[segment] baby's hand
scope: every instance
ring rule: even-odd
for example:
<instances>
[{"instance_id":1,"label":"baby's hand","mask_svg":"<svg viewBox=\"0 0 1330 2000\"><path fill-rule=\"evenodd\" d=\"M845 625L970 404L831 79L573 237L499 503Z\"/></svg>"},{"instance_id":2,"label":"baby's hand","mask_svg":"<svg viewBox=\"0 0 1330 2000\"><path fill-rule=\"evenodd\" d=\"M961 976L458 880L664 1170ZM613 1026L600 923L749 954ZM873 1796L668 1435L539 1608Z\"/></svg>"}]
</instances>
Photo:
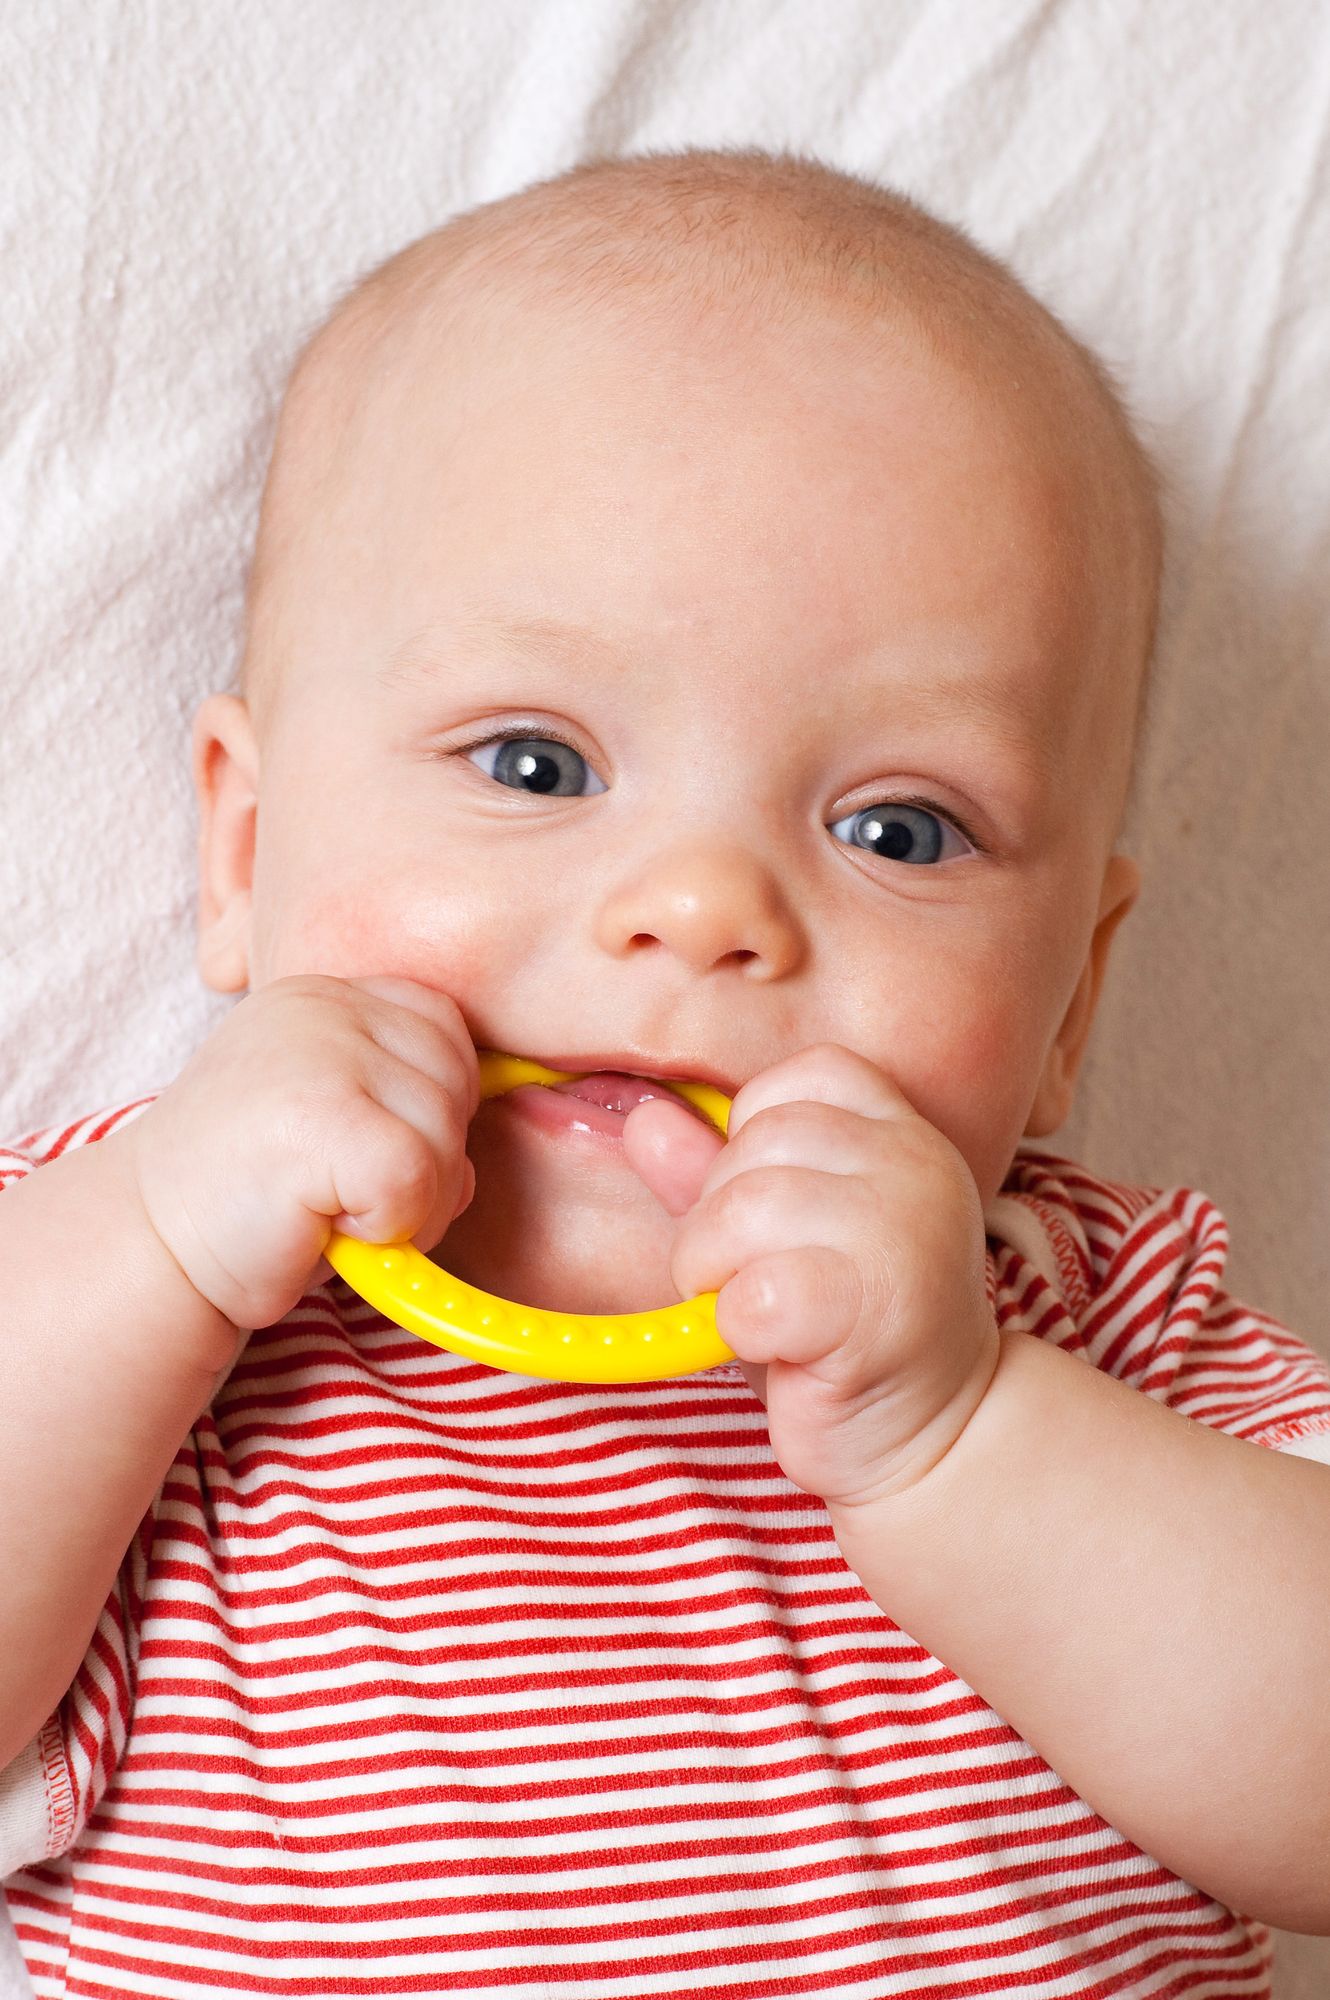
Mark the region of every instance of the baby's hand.
<instances>
[{"instance_id":1,"label":"baby's hand","mask_svg":"<svg viewBox=\"0 0 1330 2000\"><path fill-rule=\"evenodd\" d=\"M434 1247L474 1193L474 1174L465 1151L468 1126L479 1101L478 1059L459 1010L450 998L410 980L386 977L350 980L314 975L279 979L244 998L192 1058L175 1082L121 1136L131 1144L140 1194L150 1223L198 1292L237 1326L251 1330L274 1323L331 1270L321 1254L333 1228L375 1242L413 1241L423 1251Z\"/></svg>"},{"instance_id":2,"label":"baby's hand","mask_svg":"<svg viewBox=\"0 0 1330 2000\"><path fill-rule=\"evenodd\" d=\"M672 1119L672 1135L689 1150L694 1192L675 1239L670 1272L682 1296L717 1290L716 1323L766 1407L773 1451L788 1477L835 1508L851 1509L914 1483L945 1455L980 1402L996 1370L1000 1341L986 1291L985 1230L979 1193L965 1159L874 1064L842 1047L826 1044L806 1049L750 1080L735 1096L725 1147ZM667 1167L666 1114L647 1104L630 1115L624 1139L634 1166L676 1214L685 1206L679 1158Z\"/></svg>"}]
</instances>

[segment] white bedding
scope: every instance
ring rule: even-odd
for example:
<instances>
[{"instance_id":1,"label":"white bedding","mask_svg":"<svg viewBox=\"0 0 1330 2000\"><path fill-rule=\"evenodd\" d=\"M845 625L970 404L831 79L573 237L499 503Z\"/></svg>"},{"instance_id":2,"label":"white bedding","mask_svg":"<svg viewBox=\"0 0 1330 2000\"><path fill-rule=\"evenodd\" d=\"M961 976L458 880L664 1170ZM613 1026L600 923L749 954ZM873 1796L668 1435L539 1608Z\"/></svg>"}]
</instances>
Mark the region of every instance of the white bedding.
<instances>
[{"instance_id":1,"label":"white bedding","mask_svg":"<svg viewBox=\"0 0 1330 2000\"><path fill-rule=\"evenodd\" d=\"M5 313L0 328L0 514L12 543L4 636L0 917L0 1140L168 1081L228 1003L205 994L192 967L193 821L187 766L189 716L200 696L233 680L242 580L272 415L289 356L332 298L366 266L454 210L603 150L751 142L806 151L905 187L1007 258L1115 368L1168 474L1175 520L1167 614L1131 846L1147 871L1144 897L1121 933L1075 1119L1049 1145L1124 1178L1203 1185L1233 1223L1232 1286L1330 1351L1330 939L1330 392L1325 302L1330 298L1330 15L1314 0L1183 0L658 0L227 0L32 0L0 10ZM1330 1991L1330 1944L1280 1939L1282 2000Z\"/></svg>"}]
</instances>

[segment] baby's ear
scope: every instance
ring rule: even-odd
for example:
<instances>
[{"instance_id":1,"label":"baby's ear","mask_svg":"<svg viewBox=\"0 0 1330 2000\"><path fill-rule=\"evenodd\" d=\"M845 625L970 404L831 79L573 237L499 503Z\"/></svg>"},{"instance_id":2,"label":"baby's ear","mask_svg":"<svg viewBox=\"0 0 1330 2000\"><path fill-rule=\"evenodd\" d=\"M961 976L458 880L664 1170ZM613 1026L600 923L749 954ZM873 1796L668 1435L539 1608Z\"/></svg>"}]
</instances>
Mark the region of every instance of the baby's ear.
<instances>
[{"instance_id":1,"label":"baby's ear","mask_svg":"<svg viewBox=\"0 0 1330 2000\"><path fill-rule=\"evenodd\" d=\"M1138 898L1142 877L1137 863L1126 855L1112 854L1106 864L1098 914L1080 979L1045 1063L1025 1129L1025 1137L1042 1138L1057 1130L1070 1114L1076 1081L1100 994L1114 932Z\"/></svg>"},{"instance_id":2,"label":"baby's ear","mask_svg":"<svg viewBox=\"0 0 1330 2000\"><path fill-rule=\"evenodd\" d=\"M193 776L200 811L197 963L205 983L217 992L238 992L248 985L251 899L256 829L259 768L258 749L248 708L239 695L219 694L204 699L193 724Z\"/></svg>"}]
</instances>

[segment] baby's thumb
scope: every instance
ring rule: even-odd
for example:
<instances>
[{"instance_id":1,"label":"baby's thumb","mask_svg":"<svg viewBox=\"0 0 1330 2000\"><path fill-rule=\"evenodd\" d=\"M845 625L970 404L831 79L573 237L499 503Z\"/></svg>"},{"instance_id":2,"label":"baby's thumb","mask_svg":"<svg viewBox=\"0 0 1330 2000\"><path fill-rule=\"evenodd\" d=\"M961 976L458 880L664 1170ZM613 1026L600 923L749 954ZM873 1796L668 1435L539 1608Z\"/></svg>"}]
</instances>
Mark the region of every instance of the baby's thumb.
<instances>
[{"instance_id":1,"label":"baby's thumb","mask_svg":"<svg viewBox=\"0 0 1330 2000\"><path fill-rule=\"evenodd\" d=\"M675 1100L655 1097L634 1108L625 1119L623 1143L630 1164L671 1215L680 1216L693 1206L713 1161L725 1143L722 1134Z\"/></svg>"}]
</instances>

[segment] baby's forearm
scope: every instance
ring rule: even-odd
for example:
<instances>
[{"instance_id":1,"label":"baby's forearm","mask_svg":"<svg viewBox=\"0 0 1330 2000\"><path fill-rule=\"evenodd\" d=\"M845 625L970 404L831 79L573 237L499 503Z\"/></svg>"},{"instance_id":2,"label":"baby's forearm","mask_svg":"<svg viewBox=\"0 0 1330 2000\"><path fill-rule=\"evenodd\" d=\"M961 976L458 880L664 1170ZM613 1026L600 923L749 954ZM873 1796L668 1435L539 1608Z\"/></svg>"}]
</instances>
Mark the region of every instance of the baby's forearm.
<instances>
[{"instance_id":1,"label":"baby's forearm","mask_svg":"<svg viewBox=\"0 0 1330 2000\"><path fill-rule=\"evenodd\" d=\"M51 1161L0 1197L0 1768L34 1735L72 1681L121 1560L180 1443L236 1349L238 1333L185 1279L142 1214L128 1147L117 1136Z\"/></svg>"},{"instance_id":2,"label":"baby's forearm","mask_svg":"<svg viewBox=\"0 0 1330 2000\"><path fill-rule=\"evenodd\" d=\"M1330 1934L1330 1467L1243 1442L1176 1413L1073 1356L1023 1333L1005 1333L994 1384L950 1453L914 1487L834 1523L843 1554L873 1597L904 1630L972 1686L1102 1817L1160 1863L1225 1905L1283 1929Z\"/></svg>"}]
</instances>

